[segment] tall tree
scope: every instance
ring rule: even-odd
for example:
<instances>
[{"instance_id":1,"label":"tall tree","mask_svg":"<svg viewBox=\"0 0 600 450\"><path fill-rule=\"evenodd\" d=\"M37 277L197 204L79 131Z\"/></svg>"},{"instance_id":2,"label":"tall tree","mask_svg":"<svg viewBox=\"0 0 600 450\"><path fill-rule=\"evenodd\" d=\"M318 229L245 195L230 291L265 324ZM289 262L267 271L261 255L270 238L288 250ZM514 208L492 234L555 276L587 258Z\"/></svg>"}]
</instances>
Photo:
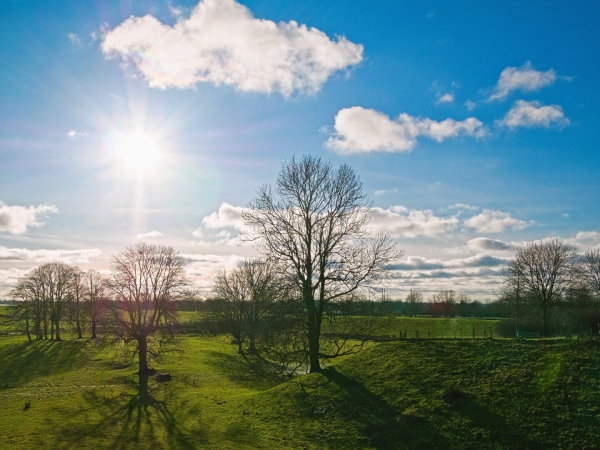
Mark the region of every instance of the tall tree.
<instances>
[{"instance_id":1,"label":"tall tree","mask_svg":"<svg viewBox=\"0 0 600 450\"><path fill-rule=\"evenodd\" d=\"M61 262L52 262L40 266L38 275L40 279L42 294L50 314L51 328L51 337L58 341L61 341L61 321L66 310L70 295L72 275L74 271L73 267Z\"/></svg>"},{"instance_id":2,"label":"tall tree","mask_svg":"<svg viewBox=\"0 0 600 450\"><path fill-rule=\"evenodd\" d=\"M112 257L111 266L112 275L109 284L114 302L112 308L116 335L127 344L135 343L134 351L138 357L140 374L149 372L148 357L156 357L161 349L149 351L148 341L155 338L162 333L173 334L177 318L176 309L176 302L185 297L188 283L179 254L171 247L153 245L139 243L129 247Z\"/></svg>"},{"instance_id":3,"label":"tall tree","mask_svg":"<svg viewBox=\"0 0 600 450\"><path fill-rule=\"evenodd\" d=\"M71 274L70 290L69 295L69 313L71 322L75 325L75 330L78 335L78 339L82 339L82 326L85 297L86 278L86 274L78 268L74 268Z\"/></svg>"},{"instance_id":4,"label":"tall tree","mask_svg":"<svg viewBox=\"0 0 600 450\"><path fill-rule=\"evenodd\" d=\"M85 291L87 310L90 322L91 334L91 339L96 339L97 337L98 326L102 319L104 311L104 305L106 294L106 288L108 280L99 273L93 270L91 270L85 274Z\"/></svg>"},{"instance_id":5,"label":"tall tree","mask_svg":"<svg viewBox=\"0 0 600 450\"><path fill-rule=\"evenodd\" d=\"M382 278L386 271L386 264L398 256L388 235L382 234L371 236L367 230L370 208L357 173L345 164L335 170L330 163L313 156L304 156L298 160L294 158L283 164L275 186L263 185L242 216L251 230L244 239L256 241L259 250L280 273L295 284L297 295L302 298L307 329L308 356L311 373L320 370L320 358L329 356L322 353L320 348L321 326L325 310L329 304L337 299L351 294L362 286L369 286Z\"/></svg>"},{"instance_id":6,"label":"tall tree","mask_svg":"<svg viewBox=\"0 0 600 450\"><path fill-rule=\"evenodd\" d=\"M505 285L522 288L525 295L530 298L541 317L543 324L543 332L546 337L549 333L549 321L551 312L559 303L572 284L573 278L574 248L557 238L536 242L528 243L518 249L515 257L509 261L508 268L504 273Z\"/></svg>"}]
</instances>

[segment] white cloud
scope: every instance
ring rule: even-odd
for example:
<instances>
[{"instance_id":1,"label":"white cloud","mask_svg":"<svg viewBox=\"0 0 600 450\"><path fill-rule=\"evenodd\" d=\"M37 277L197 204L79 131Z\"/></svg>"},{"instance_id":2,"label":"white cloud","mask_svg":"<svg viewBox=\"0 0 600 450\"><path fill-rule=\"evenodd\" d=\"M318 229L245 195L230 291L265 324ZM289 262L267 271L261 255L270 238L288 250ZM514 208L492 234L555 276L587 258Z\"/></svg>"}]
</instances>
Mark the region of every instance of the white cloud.
<instances>
[{"instance_id":1,"label":"white cloud","mask_svg":"<svg viewBox=\"0 0 600 450\"><path fill-rule=\"evenodd\" d=\"M476 103L470 100L467 100L464 104L466 108L470 111L473 111L476 107L477 106Z\"/></svg>"},{"instance_id":2,"label":"white cloud","mask_svg":"<svg viewBox=\"0 0 600 450\"><path fill-rule=\"evenodd\" d=\"M196 286L206 293L209 291L212 279L218 269L224 269L229 271L237 267L240 262L244 260L244 256L234 255L196 254L181 254L183 260L186 273L192 279Z\"/></svg>"},{"instance_id":3,"label":"white cloud","mask_svg":"<svg viewBox=\"0 0 600 450\"><path fill-rule=\"evenodd\" d=\"M81 38L76 34L74 33L68 33L68 37L70 41L73 46L80 47L82 44Z\"/></svg>"},{"instance_id":4,"label":"white cloud","mask_svg":"<svg viewBox=\"0 0 600 450\"><path fill-rule=\"evenodd\" d=\"M159 238L163 237L163 234L157 231L149 231L151 232L142 233L138 234L137 237L138 239L142 239L151 238L149 239L155 238Z\"/></svg>"},{"instance_id":5,"label":"white cloud","mask_svg":"<svg viewBox=\"0 0 600 450\"><path fill-rule=\"evenodd\" d=\"M531 62L527 61L522 67L507 67L502 71L498 81L491 94L488 100L505 100L510 93L517 90L526 92L535 91L552 84L556 81L557 75L553 69L543 72L534 69Z\"/></svg>"},{"instance_id":6,"label":"white cloud","mask_svg":"<svg viewBox=\"0 0 600 450\"><path fill-rule=\"evenodd\" d=\"M83 132L79 132L73 129L71 129L67 134L68 137L74 139L83 136L84 136L88 133Z\"/></svg>"},{"instance_id":7,"label":"white cloud","mask_svg":"<svg viewBox=\"0 0 600 450\"><path fill-rule=\"evenodd\" d=\"M107 57L121 57L125 63L133 63L153 88L193 88L199 82L231 86L241 91L267 93L278 92L287 97L295 92L306 93L316 93L333 73L359 63L363 57L363 46L351 42L342 36L332 40L320 30L293 21L276 23L269 20L254 18L249 9L233 0L202 0L192 11L189 19L181 19L172 27L162 23L153 16L131 17L114 29L104 33L102 39L102 50Z\"/></svg>"},{"instance_id":8,"label":"white cloud","mask_svg":"<svg viewBox=\"0 0 600 450\"><path fill-rule=\"evenodd\" d=\"M42 220L44 215L52 213L58 213L58 209L54 205L46 204L42 205L25 207L16 205L9 206L0 201L0 232L7 232L13 234L23 234L31 227L41 227L46 224Z\"/></svg>"},{"instance_id":9,"label":"white cloud","mask_svg":"<svg viewBox=\"0 0 600 450\"><path fill-rule=\"evenodd\" d=\"M455 259L447 262L446 265L449 267L457 267L461 268L468 267L493 267L506 264L508 263L508 260L504 258L500 258L492 256L486 253L478 253L477 255L465 258Z\"/></svg>"},{"instance_id":10,"label":"white cloud","mask_svg":"<svg viewBox=\"0 0 600 450\"><path fill-rule=\"evenodd\" d=\"M468 241L467 245L470 249L474 250L495 251L511 251L516 248L515 244L495 239L480 237L479 238L475 238Z\"/></svg>"},{"instance_id":11,"label":"white cloud","mask_svg":"<svg viewBox=\"0 0 600 450\"><path fill-rule=\"evenodd\" d=\"M98 249L59 250L52 250L44 249L30 250L23 248L11 248L0 246L0 261L42 262L40 263L56 261L64 262L68 264L76 264L89 263L89 259L95 257L99 256L103 253Z\"/></svg>"},{"instance_id":12,"label":"white cloud","mask_svg":"<svg viewBox=\"0 0 600 450\"><path fill-rule=\"evenodd\" d=\"M574 246L578 250L585 251L591 248L595 248L600 246L600 233L596 231L581 231L576 234L574 238L571 238L564 240L568 243Z\"/></svg>"},{"instance_id":13,"label":"white cloud","mask_svg":"<svg viewBox=\"0 0 600 450\"><path fill-rule=\"evenodd\" d=\"M246 229L244 223L242 216L244 209L243 207L239 207L233 206L225 202L223 202L219 208L219 210L203 218L202 222L205 227L210 229L233 228L241 232L242 232Z\"/></svg>"},{"instance_id":14,"label":"white cloud","mask_svg":"<svg viewBox=\"0 0 600 450\"><path fill-rule=\"evenodd\" d=\"M450 232L458 226L458 218L453 216L448 218L435 216L431 210L411 210L403 206L397 205L387 209L377 208L373 208L369 225L370 229L376 231L384 231L388 232L395 237L402 237L413 238L419 236L427 236L431 237Z\"/></svg>"},{"instance_id":15,"label":"white cloud","mask_svg":"<svg viewBox=\"0 0 600 450\"><path fill-rule=\"evenodd\" d=\"M428 137L438 142L442 142L446 139L462 135L479 138L486 135L487 131L482 122L473 117L460 121L449 119L439 122L426 118L413 117L405 113L400 114L397 119L393 120L388 116L378 111L357 106L340 110L335 117L335 134L326 141L326 147L343 154L347 154L376 151L397 152L407 152L412 150L416 144L418 137L423 136Z\"/></svg>"},{"instance_id":16,"label":"white cloud","mask_svg":"<svg viewBox=\"0 0 600 450\"><path fill-rule=\"evenodd\" d=\"M448 207L448 209L471 210L477 210L480 208L479 207L463 203L457 203Z\"/></svg>"},{"instance_id":17,"label":"white cloud","mask_svg":"<svg viewBox=\"0 0 600 450\"><path fill-rule=\"evenodd\" d=\"M552 124L562 128L569 125L570 121L566 118L560 105L551 105L543 106L537 101L528 102L523 100L518 100L506 114L505 117L497 123L511 128L524 127L528 128L537 127L549 128Z\"/></svg>"},{"instance_id":18,"label":"white cloud","mask_svg":"<svg viewBox=\"0 0 600 450\"><path fill-rule=\"evenodd\" d=\"M0 269L0 294L7 292L15 286L20 278L28 274L31 269L24 269L10 268L8 269Z\"/></svg>"},{"instance_id":19,"label":"white cloud","mask_svg":"<svg viewBox=\"0 0 600 450\"><path fill-rule=\"evenodd\" d=\"M530 225L528 222L514 218L507 212L484 209L481 213L470 218L464 221L465 226L474 229L479 232L483 232L498 233L503 232L508 229L517 230L523 229Z\"/></svg>"},{"instance_id":20,"label":"white cloud","mask_svg":"<svg viewBox=\"0 0 600 450\"><path fill-rule=\"evenodd\" d=\"M455 100L455 95L452 93L446 93L442 95L441 95L437 101L436 104L449 103L453 103Z\"/></svg>"},{"instance_id":21,"label":"white cloud","mask_svg":"<svg viewBox=\"0 0 600 450\"><path fill-rule=\"evenodd\" d=\"M383 195L387 193L397 193L398 191L398 189L396 188L388 190L378 190L374 191L374 195Z\"/></svg>"}]
</instances>

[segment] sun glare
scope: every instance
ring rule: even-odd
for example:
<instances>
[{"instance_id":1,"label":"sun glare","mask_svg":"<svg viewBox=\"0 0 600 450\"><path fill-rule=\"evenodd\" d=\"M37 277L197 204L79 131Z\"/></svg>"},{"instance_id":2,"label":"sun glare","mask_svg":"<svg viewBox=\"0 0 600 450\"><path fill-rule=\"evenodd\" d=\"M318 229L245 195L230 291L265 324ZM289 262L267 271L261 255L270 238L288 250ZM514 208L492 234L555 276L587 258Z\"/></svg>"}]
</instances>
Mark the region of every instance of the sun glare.
<instances>
[{"instance_id":1,"label":"sun glare","mask_svg":"<svg viewBox=\"0 0 600 450\"><path fill-rule=\"evenodd\" d=\"M115 148L117 158L124 167L133 172L147 174L157 167L161 158L161 151L159 141L148 133L137 133L125 134L118 139Z\"/></svg>"}]
</instances>

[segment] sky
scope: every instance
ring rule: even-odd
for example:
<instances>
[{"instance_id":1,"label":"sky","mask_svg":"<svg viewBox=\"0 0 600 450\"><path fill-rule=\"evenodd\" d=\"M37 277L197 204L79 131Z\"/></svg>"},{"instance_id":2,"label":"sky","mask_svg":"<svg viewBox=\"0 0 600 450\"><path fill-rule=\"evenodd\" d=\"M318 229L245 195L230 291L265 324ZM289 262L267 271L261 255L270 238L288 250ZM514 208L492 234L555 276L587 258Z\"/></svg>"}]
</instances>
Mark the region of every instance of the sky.
<instances>
[{"instance_id":1,"label":"sky","mask_svg":"<svg viewBox=\"0 0 600 450\"><path fill-rule=\"evenodd\" d=\"M139 241L172 246L183 256L188 274L202 290L208 289L215 269L232 269L242 258L256 254L252 245L238 245L237 236L245 229L240 215L262 184L274 183L283 162L295 156L316 155L335 165L348 164L357 172L373 205L369 230L389 232L404 255L392 265L384 287L391 298L403 298L410 289L422 291L426 298L446 288L479 300L495 298L503 266L523 243L550 237L561 237L579 252L600 246L600 157L597 134L600 127L600 35L597 31L599 2L534 2L258 1L210 0L196 1L140 0L90 1L4 0L0 6L0 299L32 268L55 259L89 269L108 270L111 255Z\"/></svg>"}]
</instances>

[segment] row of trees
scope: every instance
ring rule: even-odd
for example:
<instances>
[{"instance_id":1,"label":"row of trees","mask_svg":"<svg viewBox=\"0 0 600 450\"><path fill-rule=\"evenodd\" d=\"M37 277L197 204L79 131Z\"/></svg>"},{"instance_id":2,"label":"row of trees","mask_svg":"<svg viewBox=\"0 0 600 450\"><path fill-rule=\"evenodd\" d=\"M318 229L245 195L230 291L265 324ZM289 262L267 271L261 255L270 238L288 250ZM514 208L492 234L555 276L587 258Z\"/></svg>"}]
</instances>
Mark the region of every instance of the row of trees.
<instances>
[{"instance_id":1,"label":"row of trees","mask_svg":"<svg viewBox=\"0 0 600 450\"><path fill-rule=\"evenodd\" d=\"M545 337L551 334L551 318L556 311L568 312L571 316L576 315L585 325L587 329L598 326L600 307L600 250L590 250L581 256L576 253L574 247L560 239L552 239L526 244L519 249L504 271L500 299L507 307L511 316L515 318L517 330L521 326L535 327L536 320Z\"/></svg>"},{"instance_id":2,"label":"row of trees","mask_svg":"<svg viewBox=\"0 0 600 450\"><path fill-rule=\"evenodd\" d=\"M66 322L73 326L80 339L85 327L89 325L92 340L97 337L97 330L101 317L105 297L106 279L96 271L83 272L79 268L59 262L51 262L43 265L32 270L29 275L19 280L18 285L10 292L13 298L20 301L16 309L14 317L22 321L24 328L29 340L36 339L54 339L60 341L62 325Z\"/></svg>"},{"instance_id":3,"label":"row of trees","mask_svg":"<svg viewBox=\"0 0 600 450\"><path fill-rule=\"evenodd\" d=\"M18 301L14 316L22 323L29 339L48 339L61 340L61 329L65 323L69 324L81 339L86 331L95 339L101 325L123 344L123 348L138 356L140 374L148 371L148 359L158 355L165 339L174 337L177 319L176 308L177 302L193 295L188 289L189 282L185 276L181 258L171 247L150 245L141 243L126 249L112 257L110 274L106 277L95 271L83 272L79 268L58 262L48 263L32 270L30 274L20 280L10 295Z\"/></svg>"}]
</instances>

